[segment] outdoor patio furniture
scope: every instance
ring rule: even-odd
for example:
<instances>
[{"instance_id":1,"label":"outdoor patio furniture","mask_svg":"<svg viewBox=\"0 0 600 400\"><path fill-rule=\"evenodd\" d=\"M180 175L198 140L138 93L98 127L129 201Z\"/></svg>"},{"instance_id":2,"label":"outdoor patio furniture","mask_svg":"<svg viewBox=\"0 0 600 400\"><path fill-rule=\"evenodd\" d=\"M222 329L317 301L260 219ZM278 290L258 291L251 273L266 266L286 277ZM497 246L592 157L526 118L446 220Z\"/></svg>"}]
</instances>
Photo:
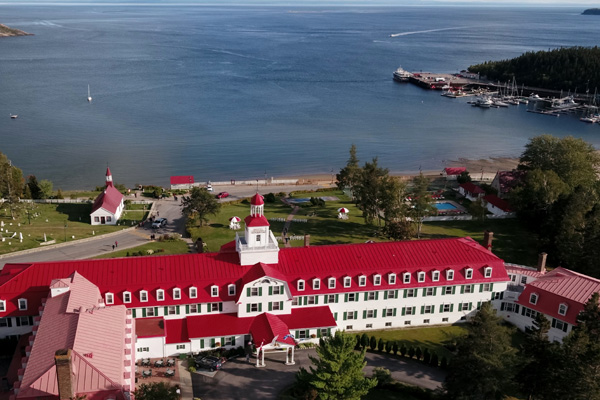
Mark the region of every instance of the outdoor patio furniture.
<instances>
[{"instance_id":1,"label":"outdoor patio furniture","mask_svg":"<svg viewBox=\"0 0 600 400\"><path fill-rule=\"evenodd\" d=\"M175 371L170 369L167 369L165 373L165 376L168 377L173 377L175 375Z\"/></svg>"},{"instance_id":2,"label":"outdoor patio furniture","mask_svg":"<svg viewBox=\"0 0 600 400\"><path fill-rule=\"evenodd\" d=\"M174 366L175 364L175 359L168 359L167 362L167 366Z\"/></svg>"},{"instance_id":3,"label":"outdoor patio furniture","mask_svg":"<svg viewBox=\"0 0 600 400\"><path fill-rule=\"evenodd\" d=\"M149 358L147 359L142 359L142 366L149 366L150 364L150 360Z\"/></svg>"},{"instance_id":4,"label":"outdoor patio furniture","mask_svg":"<svg viewBox=\"0 0 600 400\"><path fill-rule=\"evenodd\" d=\"M147 378L147 377L151 377L152 375L152 371L151 369L149 370L144 370L142 373L142 377Z\"/></svg>"},{"instance_id":5,"label":"outdoor patio furniture","mask_svg":"<svg viewBox=\"0 0 600 400\"><path fill-rule=\"evenodd\" d=\"M156 366L154 367L163 367L164 365L164 360L160 359L160 360L155 361L154 365Z\"/></svg>"}]
</instances>

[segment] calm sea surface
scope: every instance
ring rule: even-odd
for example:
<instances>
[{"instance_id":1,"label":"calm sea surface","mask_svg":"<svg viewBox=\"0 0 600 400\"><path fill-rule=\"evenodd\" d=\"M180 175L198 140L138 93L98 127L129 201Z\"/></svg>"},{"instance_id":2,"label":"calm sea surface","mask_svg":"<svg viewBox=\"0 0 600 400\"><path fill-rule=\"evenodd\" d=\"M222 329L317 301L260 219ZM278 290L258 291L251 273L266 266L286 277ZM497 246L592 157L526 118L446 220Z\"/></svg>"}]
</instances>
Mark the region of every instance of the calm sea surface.
<instances>
[{"instance_id":1,"label":"calm sea surface","mask_svg":"<svg viewBox=\"0 0 600 400\"><path fill-rule=\"evenodd\" d=\"M0 150L27 173L54 181L56 189L87 188L102 184L107 163L120 184L153 183L168 185L168 176L193 174L197 180L250 179L312 173L328 173L345 165L350 145L355 142L362 162L378 155L381 165L398 172L442 168L444 161L458 157L519 156L528 138L544 133L579 136L600 148L600 126L583 124L575 117L563 116L556 118L528 113L523 105L506 109L479 109L468 106L465 99L451 100L408 84L393 83L391 74L399 65L413 71L454 72L484 60L512 58L526 52L565 46L594 46L600 38L600 19L579 14L581 9L442 8L341 8L153 6L4 6L0 6L0 22L35 34L36 36L0 39ZM88 83L94 102L86 102ZM16 121L9 118L11 113L20 115Z\"/></svg>"}]
</instances>

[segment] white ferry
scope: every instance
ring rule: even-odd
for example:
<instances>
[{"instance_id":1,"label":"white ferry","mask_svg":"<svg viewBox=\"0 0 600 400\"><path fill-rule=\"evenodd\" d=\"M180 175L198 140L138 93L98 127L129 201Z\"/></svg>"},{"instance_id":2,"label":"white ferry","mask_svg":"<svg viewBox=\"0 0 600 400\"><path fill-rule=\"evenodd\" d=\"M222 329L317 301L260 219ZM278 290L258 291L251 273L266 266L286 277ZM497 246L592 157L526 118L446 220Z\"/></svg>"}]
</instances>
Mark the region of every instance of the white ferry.
<instances>
[{"instance_id":1,"label":"white ferry","mask_svg":"<svg viewBox=\"0 0 600 400\"><path fill-rule=\"evenodd\" d=\"M400 67L393 73L393 78L395 81L402 82L408 82L409 78L413 76L413 74L407 71Z\"/></svg>"}]
</instances>

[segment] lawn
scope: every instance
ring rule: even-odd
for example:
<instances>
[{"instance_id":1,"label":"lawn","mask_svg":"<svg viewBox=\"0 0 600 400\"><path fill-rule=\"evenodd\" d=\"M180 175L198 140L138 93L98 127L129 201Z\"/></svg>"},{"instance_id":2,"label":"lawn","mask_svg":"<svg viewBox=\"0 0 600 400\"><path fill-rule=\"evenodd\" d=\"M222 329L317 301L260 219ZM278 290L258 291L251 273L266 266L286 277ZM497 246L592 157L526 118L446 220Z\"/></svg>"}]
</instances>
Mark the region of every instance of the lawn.
<instances>
[{"instance_id":1,"label":"lawn","mask_svg":"<svg viewBox=\"0 0 600 400\"><path fill-rule=\"evenodd\" d=\"M134 253L142 252L142 254L147 255L147 250L152 250L153 254L151 255L161 255L184 254L189 252L188 244L182 240L175 241L166 241L162 242L158 241L148 243L137 247L121 250L114 251L94 258L113 258L126 257L129 255L140 255Z\"/></svg>"}]
</instances>

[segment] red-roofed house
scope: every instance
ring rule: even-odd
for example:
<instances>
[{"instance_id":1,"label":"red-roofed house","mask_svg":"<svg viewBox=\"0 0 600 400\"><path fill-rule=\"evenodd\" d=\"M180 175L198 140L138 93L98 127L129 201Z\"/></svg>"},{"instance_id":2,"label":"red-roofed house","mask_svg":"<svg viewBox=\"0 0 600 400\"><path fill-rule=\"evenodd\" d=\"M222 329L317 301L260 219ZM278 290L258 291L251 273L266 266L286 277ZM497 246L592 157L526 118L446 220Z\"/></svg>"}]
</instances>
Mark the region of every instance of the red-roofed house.
<instances>
[{"instance_id":1,"label":"red-roofed house","mask_svg":"<svg viewBox=\"0 0 600 400\"><path fill-rule=\"evenodd\" d=\"M446 180L457 180L458 176L462 173L467 171L466 167L446 167L442 172L442 176L446 177Z\"/></svg>"},{"instance_id":2,"label":"red-roofed house","mask_svg":"<svg viewBox=\"0 0 600 400\"><path fill-rule=\"evenodd\" d=\"M194 185L194 177L192 176L171 176L170 179L170 185L171 189L191 189Z\"/></svg>"},{"instance_id":3,"label":"red-roofed house","mask_svg":"<svg viewBox=\"0 0 600 400\"><path fill-rule=\"evenodd\" d=\"M502 199L495 195L487 195L483 197L484 203L486 207L489 212L496 216L503 217L511 217L515 215L514 211L510 207L507 201Z\"/></svg>"},{"instance_id":4,"label":"red-roofed house","mask_svg":"<svg viewBox=\"0 0 600 400\"><path fill-rule=\"evenodd\" d=\"M464 196L471 201L475 201L480 198L484 196L485 194L484 190L480 187L476 185L471 182L467 182L459 185L459 193Z\"/></svg>"},{"instance_id":5,"label":"red-roofed house","mask_svg":"<svg viewBox=\"0 0 600 400\"><path fill-rule=\"evenodd\" d=\"M92 225L116 225L124 209L124 197L113 185L112 175L109 168L107 166L106 179L106 188L96 199L92 207L92 211L90 215Z\"/></svg>"}]
</instances>

